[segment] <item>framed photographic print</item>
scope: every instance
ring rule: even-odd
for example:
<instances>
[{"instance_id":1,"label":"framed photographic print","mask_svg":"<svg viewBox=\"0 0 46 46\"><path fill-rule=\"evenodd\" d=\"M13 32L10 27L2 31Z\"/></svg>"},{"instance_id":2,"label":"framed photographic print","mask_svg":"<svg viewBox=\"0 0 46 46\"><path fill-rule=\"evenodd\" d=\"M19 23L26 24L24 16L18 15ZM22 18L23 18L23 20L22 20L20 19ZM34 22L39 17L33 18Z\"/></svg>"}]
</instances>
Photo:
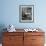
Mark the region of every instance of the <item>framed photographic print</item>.
<instances>
[{"instance_id":1,"label":"framed photographic print","mask_svg":"<svg viewBox=\"0 0 46 46\"><path fill-rule=\"evenodd\" d=\"M19 8L19 21L22 22L26 23L33 22L34 22L34 5L20 5Z\"/></svg>"}]
</instances>

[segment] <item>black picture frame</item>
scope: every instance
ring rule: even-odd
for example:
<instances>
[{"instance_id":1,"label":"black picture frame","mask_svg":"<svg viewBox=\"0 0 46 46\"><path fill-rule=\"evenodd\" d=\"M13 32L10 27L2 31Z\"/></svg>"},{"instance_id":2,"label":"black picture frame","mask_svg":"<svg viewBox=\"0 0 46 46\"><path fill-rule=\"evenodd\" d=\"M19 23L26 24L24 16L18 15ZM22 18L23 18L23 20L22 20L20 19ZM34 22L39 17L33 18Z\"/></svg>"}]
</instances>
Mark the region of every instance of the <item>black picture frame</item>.
<instances>
[{"instance_id":1,"label":"black picture frame","mask_svg":"<svg viewBox=\"0 0 46 46\"><path fill-rule=\"evenodd\" d=\"M19 22L26 23L30 23L34 22L34 5L19 5Z\"/></svg>"}]
</instances>

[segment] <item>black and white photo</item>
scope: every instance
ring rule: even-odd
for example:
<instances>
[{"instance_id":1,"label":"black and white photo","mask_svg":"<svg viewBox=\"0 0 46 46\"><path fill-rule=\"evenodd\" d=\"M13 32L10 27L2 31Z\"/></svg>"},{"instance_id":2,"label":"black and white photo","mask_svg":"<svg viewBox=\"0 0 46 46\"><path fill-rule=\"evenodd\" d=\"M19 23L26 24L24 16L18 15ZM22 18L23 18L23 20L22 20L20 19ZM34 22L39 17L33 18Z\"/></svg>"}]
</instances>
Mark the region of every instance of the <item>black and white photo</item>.
<instances>
[{"instance_id":1,"label":"black and white photo","mask_svg":"<svg viewBox=\"0 0 46 46\"><path fill-rule=\"evenodd\" d=\"M20 5L19 8L19 21L22 22L33 22L34 20L34 5Z\"/></svg>"}]
</instances>

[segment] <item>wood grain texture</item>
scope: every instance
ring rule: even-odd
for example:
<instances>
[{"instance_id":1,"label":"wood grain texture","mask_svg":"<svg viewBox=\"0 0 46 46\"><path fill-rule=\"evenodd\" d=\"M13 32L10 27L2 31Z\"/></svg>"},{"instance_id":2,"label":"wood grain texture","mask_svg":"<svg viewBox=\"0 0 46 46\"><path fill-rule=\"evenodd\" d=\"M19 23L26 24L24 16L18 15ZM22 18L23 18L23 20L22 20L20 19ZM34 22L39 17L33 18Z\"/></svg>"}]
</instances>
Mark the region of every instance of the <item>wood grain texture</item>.
<instances>
[{"instance_id":1,"label":"wood grain texture","mask_svg":"<svg viewBox=\"0 0 46 46\"><path fill-rule=\"evenodd\" d=\"M13 33L9 32L9 34L7 31L5 34L4 32L3 41L3 46L23 46L23 33L15 33L17 32Z\"/></svg>"},{"instance_id":2,"label":"wood grain texture","mask_svg":"<svg viewBox=\"0 0 46 46\"><path fill-rule=\"evenodd\" d=\"M44 32L30 32L32 33L28 32L26 33L24 33L24 46L44 46Z\"/></svg>"},{"instance_id":3,"label":"wood grain texture","mask_svg":"<svg viewBox=\"0 0 46 46\"><path fill-rule=\"evenodd\" d=\"M5 46L44 46L44 40L45 42L44 37L45 39L44 35L45 36L44 34L46 33L42 32L3 32L3 40L2 45Z\"/></svg>"}]
</instances>

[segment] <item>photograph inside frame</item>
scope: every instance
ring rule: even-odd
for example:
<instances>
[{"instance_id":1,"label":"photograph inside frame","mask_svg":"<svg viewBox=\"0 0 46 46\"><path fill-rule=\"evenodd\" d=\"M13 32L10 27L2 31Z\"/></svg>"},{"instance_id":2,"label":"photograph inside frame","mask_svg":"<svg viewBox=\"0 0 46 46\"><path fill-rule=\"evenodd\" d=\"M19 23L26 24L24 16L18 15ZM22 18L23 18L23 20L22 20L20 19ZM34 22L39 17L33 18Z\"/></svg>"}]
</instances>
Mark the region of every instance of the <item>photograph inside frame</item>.
<instances>
[{"instance_id":1,"label":"photograph inside frame","mask_svg":"<svg viewBox=\"0 0 46 46\"><path fill-rule=\"evenodd\" d=\"M32 8L28 7L24 7L26 8L22 8L22 20L32 20Z\"/></svg>"},{"instance_id":2,"label":"photograph inside frame","mask_svg":"<svg viewBox=\"0 0 46 46\"><path fill-rule=\"evenodd\" d=\"M21 14L20 12L20 17L21 19L20 18L21 22L33 22L33 14L34 16L33 9L34 11L33 5L21 5L20 7L21 9L20 10Z\"/></svg>"}]
</instances>

